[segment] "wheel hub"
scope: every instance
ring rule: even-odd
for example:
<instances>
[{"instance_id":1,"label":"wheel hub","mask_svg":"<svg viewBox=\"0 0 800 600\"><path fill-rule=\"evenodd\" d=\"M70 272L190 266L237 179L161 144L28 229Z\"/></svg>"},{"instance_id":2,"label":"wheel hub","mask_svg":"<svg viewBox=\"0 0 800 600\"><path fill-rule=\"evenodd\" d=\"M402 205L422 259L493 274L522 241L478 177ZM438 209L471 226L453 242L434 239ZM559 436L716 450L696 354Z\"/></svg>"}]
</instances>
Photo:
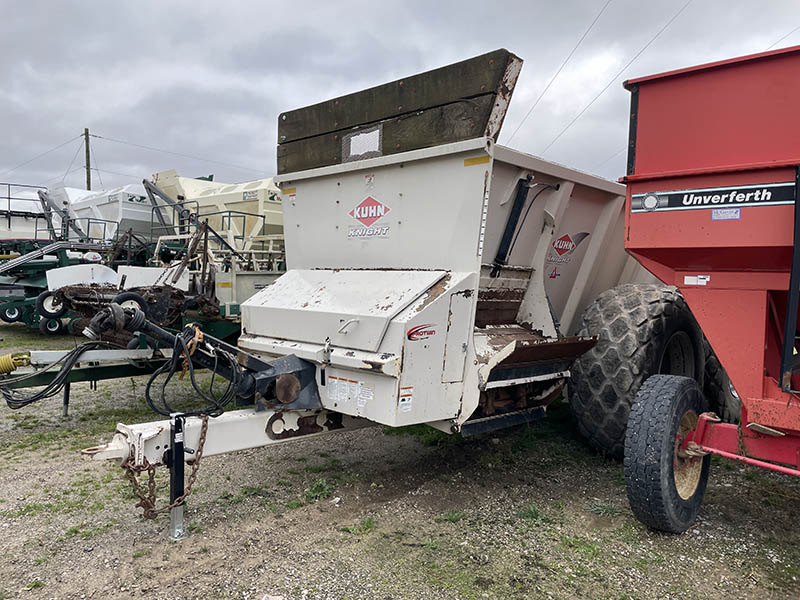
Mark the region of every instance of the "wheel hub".
<instances>
[{"instance_id":1,"label":"wheel hub","mask_svg":"<svg viewBox=\"0 0 800 600\"><path fill-rule=\"evenodd\" d=\"M675 442L673 456L673 472L676 489L679 495L683 500L687 500L694 495L701 477L703 465L703 458L695 453L686 452L683 448L683 444L687 436L697 427L698 417L696 411L690 410L683 415L675 437Z\"/></svg>"}]
</instances>

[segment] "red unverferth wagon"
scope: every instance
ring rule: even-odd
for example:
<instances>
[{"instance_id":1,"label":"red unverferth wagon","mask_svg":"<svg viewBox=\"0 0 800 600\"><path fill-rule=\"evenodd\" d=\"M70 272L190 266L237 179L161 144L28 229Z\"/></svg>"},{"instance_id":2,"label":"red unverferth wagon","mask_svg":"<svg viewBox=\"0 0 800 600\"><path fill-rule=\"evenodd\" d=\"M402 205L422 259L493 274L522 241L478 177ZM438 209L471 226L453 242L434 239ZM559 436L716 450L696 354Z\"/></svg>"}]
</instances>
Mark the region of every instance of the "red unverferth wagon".
<instances>
[{"instance_id":1,"label":"red unverferth wagon","mask_svg":"<svg viewBox=\"0 0 800 600\"><path fill-rule=\"evenodd\" d=\"M626 81L625 86L631 93L630 132L627 177L626 249L664 282L680 288L707 339L723 365L743 403L739 424L724 423L705 409L702 391L694 380L670 375L653 375L641 388L629 419L624 460L628 494L635 516L652 527L671 532L683 532L695 519L705 491L711 453L800 477L800 362L797 357L798 294L800 286L800 50L798 46Z\"/></svg>"}]
</instances>

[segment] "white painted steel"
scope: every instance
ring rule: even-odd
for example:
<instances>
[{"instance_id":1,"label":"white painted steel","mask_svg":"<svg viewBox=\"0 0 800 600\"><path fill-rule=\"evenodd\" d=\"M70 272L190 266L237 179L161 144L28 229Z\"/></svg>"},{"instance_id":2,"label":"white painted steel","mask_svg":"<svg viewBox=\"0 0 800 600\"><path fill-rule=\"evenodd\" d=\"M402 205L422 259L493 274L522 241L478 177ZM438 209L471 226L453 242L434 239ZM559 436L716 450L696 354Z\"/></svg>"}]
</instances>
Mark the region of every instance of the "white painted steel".
<instances>
[{"instance_id":1,"label":"white painted steel","mask_svg":"<svg viewBox=\"0 0 800 600\"><path fill-rule=\"evenodd\" d=\"M282 439L274 439L267 435L267 426L270 420L278 414L273 410L257 411L252 408L226 412L218 417L209 419L207 435L202 455L206 457L274 444L304 439L325 433L347 431L372 425L367 420L342 417L342 428L332 429L325 426L328 416L325 411L300 411L283 413L282 422L277 428L284 432L298 431L298 419L316 415L316 423L322 428L319 432ZM86 449L82 452L96 460L113 460L121 463L131 455L135 465L145 465L145 460L152 465L163 464L164 452L169 448L170 420L163 420L154 422L134 425L119 424L111 441L101 446ZM184 444L186 449L197 449L202 422L200 418L191 417L186 419L184 426ZM195 454L184 453L184 461L192 461Z\"/></svg>"},{"instance_id":2,"label":"white painted steel","mask_svg":"<svg viewBox=\"0 0 800 600\"><path fill-rule=\"evenodd\" d=\"M402 271L368 270L361 271L296 269L288 272L242 305L242 314L248 334L324 344L328 338L332 345L376 352L391 319L443 277L445 271Z\"/></svg>"},{"instance_id":3,"label":"white painted steel","mask_svg":"<svg viewBox=\"0 0 800 600\"><path fill-rule=\"evenodd\" d=\"M90 350L85 352L81 355L80 362L94 363L101 364L131 360L145 360L153 357L153 349L106 349L104 350ZM44 366L62 359L70 351L42 351L32 350L30 353L30 364L37 366Z\"/></svg>"},{"instance_id":4,"label":"white painted steel","mask_svg":"<svg viewBox=\"0 0 800 600\"><path fill-rule=\"evenodd\" d=\"M69 201L68 206L73 217L78 217L78 226L88 230L84 232L93 239L112 239L116 236L120 236L129 230L140 236L149 236L152 205L145 196L142 186L132 184L112 189L90 192L68 188L54 188L51 192L51 197L55 194L55 200L63 194Z\"/></svg>"},{"instance_id":5,"label":"white painted steel","mask_svg":"<svg viewBox=\"0 0 800 600\"><path fill-rule=\"evenodd\" d=\"M514 323L525 323L554 338L556 333L553 312L570 334L577 326L576 317L598 286L606 289L618 283L630 262L622 250L623 186L493 144L489 139L478 139L284 175L278 179L283 193L289 273L242 305L244 335L239 345L267 358L292 353L322 365L322 352L327 339L334 346L324 386L319 378L324 407L393 426L424 422L446 429L464 422L477 407L480 391L509 383L487 383L493 369L515 351L515 341L501 347L474 328L478 290L505 287L525 291ZM488 266L494 261L521 177L533 177L514 245L500 278L488 278ZM398 312L401 290L420 299ZM372 351L373 357L360 356L343 365L342 354ZM431 277L415 276L415 284L407 287L405 277L424 273ZM514 384L543 380L522 375Z\"/></svg>"},{"instance_id":6,"label":"white painted steel","mask_svg":"<svg viewBox=\"0 0 800 600\"><path fill-rule=\"evenodd\" d=\"M55 291L64 286L83 284L89 285L94 284L116 286L117 282L117 273L112 269L104 265L96 264L79 264L51 269L46 272L46 277L49 291Z\"/></svg>"}]
</instances>

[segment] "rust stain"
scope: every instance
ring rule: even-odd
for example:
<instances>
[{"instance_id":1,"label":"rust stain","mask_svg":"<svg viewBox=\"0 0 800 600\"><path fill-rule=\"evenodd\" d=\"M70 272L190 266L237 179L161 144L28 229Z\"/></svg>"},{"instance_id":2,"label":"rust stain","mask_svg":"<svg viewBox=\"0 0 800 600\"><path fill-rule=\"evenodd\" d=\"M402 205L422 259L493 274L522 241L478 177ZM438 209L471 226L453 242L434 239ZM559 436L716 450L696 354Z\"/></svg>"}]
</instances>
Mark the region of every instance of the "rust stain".
<instances>
[{"instance_id":1,"label":"rust stain","mask_svg":"<svg viewBox=\"0 0 800 600\"><path fill-rule=\"evenodd\" d=\"M420 312L432 302L443 294L446 290L452 276L448 273L427 291L423 302L416 310L417 314Z\"/></svg>"}]
</instances>

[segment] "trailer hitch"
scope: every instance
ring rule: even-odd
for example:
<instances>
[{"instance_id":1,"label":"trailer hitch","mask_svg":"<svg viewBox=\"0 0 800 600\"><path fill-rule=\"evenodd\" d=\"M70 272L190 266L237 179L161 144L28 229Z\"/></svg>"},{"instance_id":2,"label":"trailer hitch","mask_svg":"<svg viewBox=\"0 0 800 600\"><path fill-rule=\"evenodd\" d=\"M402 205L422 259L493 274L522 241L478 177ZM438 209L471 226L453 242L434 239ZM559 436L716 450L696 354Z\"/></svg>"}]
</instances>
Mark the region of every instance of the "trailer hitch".
<instances>
[{"instance_id":1,"label":"trailer hitch","mask_svg":"<svg viewBox=\"0 0 800 600\"><path fill-rule=\"evenodd\" d=\"M197 332L196 326L188 326L176 334L162 328L148 320L143 312L137 308L124 308L114 302L97 313L82 333L91 339L98 339L104 334L124 331L139 332L168 347L173 347L173 358L151 376L147 390L157 376L167 373L169 379L183 362L181 371L188 370L193 382L195 367L204 368L230 381L224 403L210 399L212 406L192 414L218 416L229 401L235 399L237 406L255 404L257 410L280 407L284 410L313 410L322 408L316 380L316 365L291 354L269 361L265 361L207 334L202 334L202 341L189 347ZM146 394L150 407L166 417L179 411L172 410L163 395L165 383L161 386L162 396L157 404ZM208 397L198 389L201 397Z\"/></svg>"}]
</instances>

